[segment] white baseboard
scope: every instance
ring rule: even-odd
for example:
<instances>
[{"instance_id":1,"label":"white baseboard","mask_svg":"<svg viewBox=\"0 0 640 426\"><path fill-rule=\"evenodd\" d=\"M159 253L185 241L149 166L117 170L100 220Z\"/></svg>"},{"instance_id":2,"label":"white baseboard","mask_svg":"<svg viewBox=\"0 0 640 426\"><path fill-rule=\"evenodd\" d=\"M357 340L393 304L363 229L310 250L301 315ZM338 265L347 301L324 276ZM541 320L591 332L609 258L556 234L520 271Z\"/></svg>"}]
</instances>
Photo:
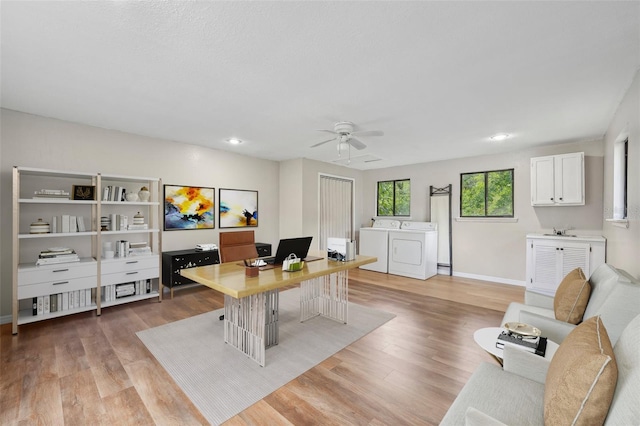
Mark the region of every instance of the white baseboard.
<instances>
[{"instance_id":1,"label":"white baseboard","mask_svg":"<svg viewBox=\"0 0 640 426\"><path fill-rule=\"evenodd\" d=\"M512 285L517 286L526 287L526 281L515 280L498 277L486 276L482 275L472 274L453 271L453 276L465 278L475 279L485 281L489 281L504 284ZM448 273L448 269L446 272Z\"/></svg>"},{"instance_id":2,"label":"white baseboard","mask_svg":"<svg viewBox=\"0 0 640 426\"><path fill-rule=\"evenodd\" d=\"M12 323L12 315L3 315L5 316L0 316L0 324Z\"/></svg>"}]
</instances>

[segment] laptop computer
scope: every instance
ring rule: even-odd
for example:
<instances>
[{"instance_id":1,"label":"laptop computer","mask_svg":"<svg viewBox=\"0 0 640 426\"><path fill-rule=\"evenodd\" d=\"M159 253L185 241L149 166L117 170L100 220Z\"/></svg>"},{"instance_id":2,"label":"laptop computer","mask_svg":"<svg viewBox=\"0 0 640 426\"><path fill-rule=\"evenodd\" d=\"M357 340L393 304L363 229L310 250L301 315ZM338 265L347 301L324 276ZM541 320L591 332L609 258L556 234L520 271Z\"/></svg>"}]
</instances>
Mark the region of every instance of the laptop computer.
<instances>
[{"instance_id":1,"label":"laptop computer","mask_svg":"<svg viewBox=\"0 0 640 426\"><path fill-rule=\"evenodd\" d=\"M309 237L304 237L281 239L279 242L275 256L260 259L269 265L277 265L282 264L285 259L291 254L294 253L298 258L302 259L306 258L309 250L312 239L310 235Z\"/></svg>"}]
</instances>

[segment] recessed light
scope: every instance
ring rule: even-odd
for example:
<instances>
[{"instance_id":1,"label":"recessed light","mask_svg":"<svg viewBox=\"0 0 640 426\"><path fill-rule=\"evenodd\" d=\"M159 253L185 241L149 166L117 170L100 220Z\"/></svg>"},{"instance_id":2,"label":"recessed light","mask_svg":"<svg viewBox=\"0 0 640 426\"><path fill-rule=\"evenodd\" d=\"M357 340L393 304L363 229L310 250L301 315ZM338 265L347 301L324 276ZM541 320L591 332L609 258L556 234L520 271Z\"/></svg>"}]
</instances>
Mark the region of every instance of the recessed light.
<instances>
[{"instance_id":1,"label":"recessed light","mask_svg":"<svg viewBox=\"0 0 640 426\"><path fill-rule=\"evenodd\" d=\"M228 143L232 145L238 145L242 143L242 141L240 139L236 138L231 138L227 140Z\"/></svg>"},{"instance_id":2,"label":"recessed light","mask_svg":"<svg viewBox=\"0 0 640 426\"><path fill-rule=\"evenodd\" d=\"M494 141L502 141L511 137L511 135L506 133L499 133L490 137L491 140Z\"/></svg>"}]
</instances>

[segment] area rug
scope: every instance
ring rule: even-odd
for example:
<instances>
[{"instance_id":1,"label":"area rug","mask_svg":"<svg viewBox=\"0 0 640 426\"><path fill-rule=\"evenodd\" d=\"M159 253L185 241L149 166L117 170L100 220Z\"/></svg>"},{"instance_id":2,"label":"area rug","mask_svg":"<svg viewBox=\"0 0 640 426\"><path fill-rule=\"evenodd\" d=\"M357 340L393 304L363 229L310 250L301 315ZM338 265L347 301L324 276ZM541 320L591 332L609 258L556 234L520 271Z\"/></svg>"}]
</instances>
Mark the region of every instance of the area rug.
<instances>
[{"instance_id":1,"label":"area rug","mask_svg":"<svg viewBox=\"0 0 640 426\"><path fill-rule=\"evenodd\" d=\"M295 288L280 293L279 318L279 344L266 350L266 367L261 367L236 349L224 343L223 321L219 320L222 309L139 332L138 336L146 346L211 424L220 424L247 408L306 371L393 318L393 314L349 302L348 324L344 324L322 317L315 317L303 323L299 323L299 289Z\"/></svg>"}]
</instances>

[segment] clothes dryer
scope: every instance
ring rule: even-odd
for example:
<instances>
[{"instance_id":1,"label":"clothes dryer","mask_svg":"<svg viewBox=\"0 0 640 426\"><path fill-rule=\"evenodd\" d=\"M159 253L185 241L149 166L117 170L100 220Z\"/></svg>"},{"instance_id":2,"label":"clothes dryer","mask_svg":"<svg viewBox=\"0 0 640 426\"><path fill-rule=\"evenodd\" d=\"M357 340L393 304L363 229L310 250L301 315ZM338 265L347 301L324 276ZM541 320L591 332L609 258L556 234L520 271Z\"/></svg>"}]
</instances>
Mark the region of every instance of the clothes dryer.
<instances>
[{"instance_id":1,"label":"clothes dryer","mask_svg":"<svg viewBox=\"0 0 640 426\"><path fill-rule=\"evenodd\" d=\"M376 262L361 266L360 268L377 272L388 273L388 236L389 230L399 229L401 225L400 220L386 219L379 219L374 222L373 227L363 228L360 229L359 255L374 256L378 259Z\"/></svg>"},{"instance_id":2,"label":"clothes dryer","mask_svg":"<svg viewBox=\"0 0 640 426\"><path fill-rule=\"evenodd\" d=\"M413 278L425 280L437 274L437 247L438 243L437 232L437 224L429 222L412 222L406 221L401 224L400 230L389 230L388 273Z\"/></svg>"}]
</instances>

